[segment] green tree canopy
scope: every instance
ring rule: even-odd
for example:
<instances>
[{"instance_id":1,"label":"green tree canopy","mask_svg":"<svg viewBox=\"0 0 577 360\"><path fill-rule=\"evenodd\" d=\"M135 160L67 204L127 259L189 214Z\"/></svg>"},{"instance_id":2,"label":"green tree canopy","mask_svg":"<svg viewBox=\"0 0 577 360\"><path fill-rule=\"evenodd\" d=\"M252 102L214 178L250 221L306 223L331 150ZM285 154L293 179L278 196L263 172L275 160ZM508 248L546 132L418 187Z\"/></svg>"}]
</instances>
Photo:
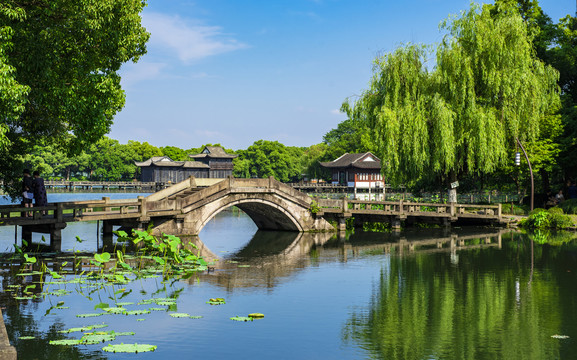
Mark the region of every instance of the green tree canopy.
<instances>
[{"instance_id":1,"label":"green tree canopy","mask_svg":"<svg viewBox=\"0 0 577 360\"><path fill-rule=\"evenodd\" d=\"M34 1L10 0L0 5L0 96L0 144L6 143L10 146L0 147L0 177L10 181L20 171L21 161L19 156L28 153L36 144L66 141L66 150L71 153L78 152L87 145L95 142L110 130L113 117L124 105L124 93L120 86L119 70L122 64L130 60L137 61L146 51L145 44L150 36L141 25L140 13L145 5L144 0L42 0Z\"/></svg>"},{"instance_id":2,"label":"green tree canopy","mask_svg":"<svg viewBox=\"0 0 577 360\"><path fill-rule=\"evenodd\" d=\"M556 110L559 103L556 70L537 59L527 28L516 7L508 4L478 6L474 4L471 9L442 23L441 27L448 32L435 52L427 46L407 45L375 59L373 76L370 86L352 106L345 104L350 119L367 119L376 133L376 140L386 176L393 181L410 183L420 177L440 176L453 182L461 174L491 173L510 160L506 153L515 147L515 137L532 143L539 137L544 118ZM436 65L430 64L431 57L436 58Z\"/></svg>"},{"instance_id":3,"label":"green tree canopy","mask_svg":"<svg viewBox=\"0 0 577 360\"><path fill-rule=\"evenodd\" d=\"M255 177L264 178L272 176L278 180L284 182L295 181L299 179L304 169L301 166L301 159L304 149L296 147L288 147L276 141L259 140L255 142L245 150L238 150L239 157L235 161L235 176L240 177Z\"/></svg>"}]
</instances>

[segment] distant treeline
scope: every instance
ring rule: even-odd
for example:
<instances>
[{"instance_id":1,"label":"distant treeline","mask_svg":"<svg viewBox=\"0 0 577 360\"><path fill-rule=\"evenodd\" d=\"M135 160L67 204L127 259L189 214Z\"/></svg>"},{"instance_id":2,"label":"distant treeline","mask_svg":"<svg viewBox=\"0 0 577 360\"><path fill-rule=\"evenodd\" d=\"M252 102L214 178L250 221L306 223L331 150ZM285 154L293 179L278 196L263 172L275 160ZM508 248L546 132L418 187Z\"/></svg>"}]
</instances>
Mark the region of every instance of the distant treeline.
<instances>
[{"instance_id":1,"label":"distant treeline","mask_svg":"<svg viewBox=\"0 0 577 360\"><path fill-rule=\"evenodd\" d=\"M221 144L206 144L197 148L183 149L174 146L156 147L146 142L130 141L124 145L111 138L105 137L77 155L67 155L67 150L52 146L35 146L29 154L23 159L26 166L34 170L38 169L46 179L110 181L131 181L140 177L140 168L133 163L143 161L155 156L167 156L176 161L191 160L188 155L200 153L205 146L219 145ZM299 181L305 178L322 178L328 176L318 164L319 159L323 161L332 156L326 143L305 147L286 146L276 141L259 140L246 149L236 150L225 148L226 152L238 155L234 162L234 176L239 177L267 177L272 176L283 182Z\"/></svg>"}]
</instances>

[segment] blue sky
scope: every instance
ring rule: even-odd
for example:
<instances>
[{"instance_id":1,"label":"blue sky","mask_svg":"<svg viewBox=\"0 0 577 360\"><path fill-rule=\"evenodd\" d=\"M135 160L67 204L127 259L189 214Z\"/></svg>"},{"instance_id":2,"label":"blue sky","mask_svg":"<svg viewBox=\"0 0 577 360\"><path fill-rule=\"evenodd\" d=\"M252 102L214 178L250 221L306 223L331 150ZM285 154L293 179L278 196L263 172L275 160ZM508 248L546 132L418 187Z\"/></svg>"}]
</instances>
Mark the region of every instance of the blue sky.
<instances>
[{"instance_id":1,"label":"blue sky","mask_svg":"<svg viewBox=\"0 0 577 360\"><path fill-rule=\"evenodd\" d=\"M228 148L245 149L259 139L278 141L288 146L309 146L321 142L324 134L337 126L346 117L338 111L344 99L361 93L370 80L372 60L380 53L389 52L405 42L433 44L441 40L438 24L450 14L456 14L470 7L469 0L411 0L403 1L381 0L148 0L148 6L142 14L144 25L151 34L147 53L137 64L129 63L121 68L122 86L126 93L126 107L116 116L109 136L123 143L132 140L149 143L158 147L171 145L186 149L209 143L219 143ZM566 15L575 13L576 2L572 0L541 0L540 5L555 21Z\"/></svg>"}]
</instances>

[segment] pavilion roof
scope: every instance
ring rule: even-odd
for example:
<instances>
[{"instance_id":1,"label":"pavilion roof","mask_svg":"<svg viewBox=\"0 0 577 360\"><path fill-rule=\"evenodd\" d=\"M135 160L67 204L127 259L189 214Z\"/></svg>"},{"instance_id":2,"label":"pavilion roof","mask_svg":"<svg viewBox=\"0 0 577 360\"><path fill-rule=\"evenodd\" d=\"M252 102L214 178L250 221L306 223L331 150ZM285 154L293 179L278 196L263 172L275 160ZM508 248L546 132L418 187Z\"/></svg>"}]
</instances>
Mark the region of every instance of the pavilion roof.
<instances>
[{"instance_id":1,"label":"pavilion roof","mask_svg":"<svg viewBox=\"0 0 577 360\"><path fill-rule=\"evenodd\" d=\"M197 154L189 155L189 157L197 159L202 158L225 158L232 159L237 157L239 155L230 154L226 153L226 152L222 147L218 146L205 146L205 147L200 154Z\"/></svg>"},{"instance_id":2,"label":"pavilion roof","mask_svg":"<svg viewBox=\"0 0 577 360\"><path fill-rule=\"evenodd\" d=\"M159 157L153 157L145 161L141 162L135 162L135 165L141 167L155 166L162 167L171 167L194 168L209 168L209 165L198 161L174 161L170 158L166 156L161 156Z\"/></svg>"},{"instance_id":3,"label":"pavilion roof","mask_svg":"<svg viewBox=\"0 0 577 360\"><path fill-rule=\"evenodd\" d=\"M340 157L330 162L320 162L321 166L328 168L344 168L351 167L363 169L381 169L381 163L380 159L370 152L363 153L345 153Z\"/></svg>"}]
</instances>

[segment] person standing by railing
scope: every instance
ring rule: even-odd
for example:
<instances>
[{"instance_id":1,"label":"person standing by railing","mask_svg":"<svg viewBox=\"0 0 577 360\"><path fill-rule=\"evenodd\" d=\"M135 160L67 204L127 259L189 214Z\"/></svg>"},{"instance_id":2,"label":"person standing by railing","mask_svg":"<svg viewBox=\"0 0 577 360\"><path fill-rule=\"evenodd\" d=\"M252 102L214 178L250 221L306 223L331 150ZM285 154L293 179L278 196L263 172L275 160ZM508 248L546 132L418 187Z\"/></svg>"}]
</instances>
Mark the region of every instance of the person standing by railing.
<instances>
[{"instance_id":1,"label":"person standing by railing","mask_svg":"<svg viewBox=\"0 0 577 360\"><path fill-rule=\"evenodd\" d=\"M33 191L33 180L28 169L23 170L22 191L22 197L23 195L22 203L25 208L32 207L32 200L34 196ZM31 216L31 214L25 211L24 216L27 217Z\"/></svg>"},{"instance_id":2,"label":"person standing by railing","mask_svg":"<svg viewBox=\"0 0 577 360\"><path fill-rule=\"evenodd\" d=\"M47 195L45 186L43 178L40 177L39 171L34 171L33 175L34 177L33 188L35 204L36 207L41 206L47 206Z\"/></svg>"}]
</instances>

